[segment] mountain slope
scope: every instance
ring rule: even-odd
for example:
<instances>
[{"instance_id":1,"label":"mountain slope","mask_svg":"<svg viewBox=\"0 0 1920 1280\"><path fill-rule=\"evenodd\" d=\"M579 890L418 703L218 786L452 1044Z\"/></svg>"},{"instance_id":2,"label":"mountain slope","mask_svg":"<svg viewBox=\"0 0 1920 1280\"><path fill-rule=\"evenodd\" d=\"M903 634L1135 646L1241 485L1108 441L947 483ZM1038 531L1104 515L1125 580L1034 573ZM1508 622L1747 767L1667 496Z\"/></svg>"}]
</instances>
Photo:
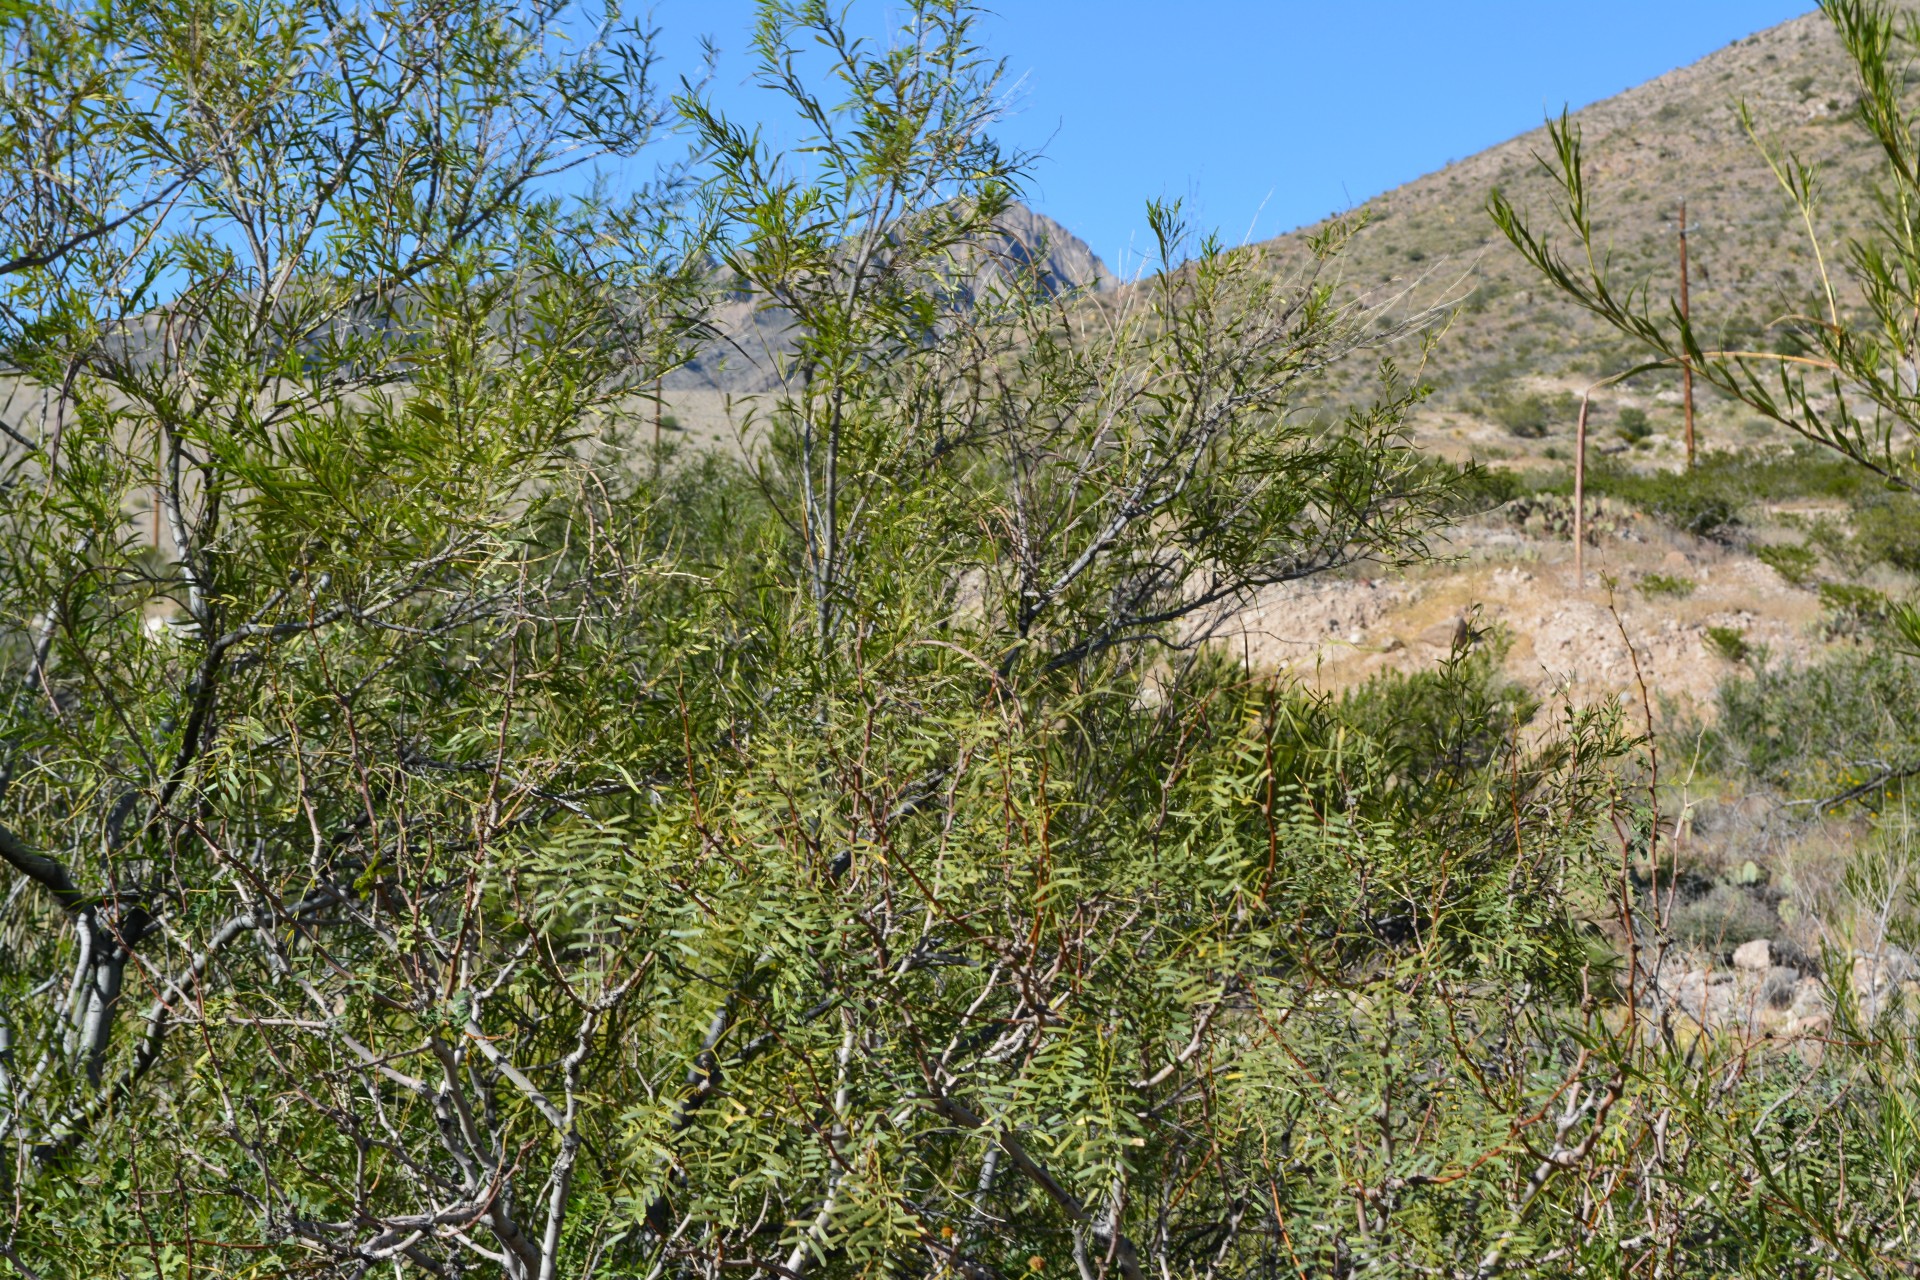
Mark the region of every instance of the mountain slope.
<instances>
[{"instance_id":1,"label":"mountain slope","mask_svg":"<svg viewBox=\"0 0 1920 1280\"><path fill-rule=\"evenodd\" d=\"M1678 285L1677 209L1686 200L1691 236L1693 315L1705 338L1722 343L1765 341L1769 322L1807 308L1819 278L1800 223L1739 121L1738 102L1748 104L1761 137L1822 166L1826 234L1836 238L1871 217L1871 180L1878 154L1852 117L1853 73L1826 18L1812 13L1730 45L1693 64L1578 112L1600 234L1608 244L1619 281L1645 286L1659 303ZM1408 291L1399 309L1464 297L1426 373L1441 391L1421 421L1421 438L1443 451L1528 456L1554 447L1554 438L1571 432L1563 394L1633 364L1638 351L1545 289L1495 230L1484 208L1488 192L1500 187L1545 230L1552 224L1551 183L1535 158L1550 149L1544 127L1388 192L1362 206L1371 221L1350 246L1341 268L1350 289L1382 301ZM1678 379L1650 377L1596 402L1603 430L1622 407L1646 411L1655 434L1640 447L1654 461L1678 456ZM1701 447L1730 447L1770 435L1762 425L1701 393ZM1284 262L1302 254L1306 228L1265 245ZM1829 240L1828 263L1843 259ZM1523 438L1543 429L1545 443Z\"/></svg>"},{"instance_id":2,"label":"mountain slope","mask_svg":"<svg viewBox=\"0 0 1920 1280\"><path fill-rule=\"evenodd\" d=\"M1783 315L1806 312L1819 282L1800 222L1739 120L1739 103L1749 106L1762 139L1821 165L1829 264L1843 259L1834 243L1869 219L1877 151L1852 118L1853 74L1827 18L1815 12L1738 41L1693 64L1574 113L1584 137L1597 221L1620 281L1645 286L1659 303L1678 288L1678 206L1689 205L1693 314L1705 340L1728 345L1771 341L1766 326ZM1369 221L1338 262L1345 289L1396 314L1457 302L1423 377L1439 391L1415 421L1419 441L1442 454L1526 463L1564 457L1573 426L1569 395L1638 361L1638 350L1544 288L1493 227L1484 204L1496 186L1542 226L1552 221L1551 184L1536 159L1549 148L1544 126L1425 176L1361 205ZM740 300L722 313L725 338L667 381L669 412L693 439L728 441L726 398L769 389L787 338L785 317ZM1649 464L1672 464L1681 454L1678 376L1647 375L1595 397L1598 446L1626 453L1620 412L1644 412L1650 433L1630 450ZM1083 242L1045 216L1017 207L1008 218L1005 252L1017 260L1033 254L1063 285L1111 288L1113 276ZM1697 426L1701 449L1733 448L1782 436L1702 388ZM1283 271L1304 260L1310 226L1260 245ZM1370 359L1356 362L1329 402L1362 396ZM1393 352L1405 366L1419 359L1412 347Z\"/></svg>"},{"instance_id":3,"label":"mountain slope","mask_svg":"<svg viewBox=\"0 0 1920 1280\"><path fill-rule=\"evenodd\" d=\"M747 296L721 304L712 319L720 337L699 351L689 363L666 378L665 389L676 414L710 418L725 396L764 393L778 386L778 360L793 349L792 318L784 311ZM997 220L998 236L981 251L976 287L983 287L1010 270L1035 272L1050 294L1080 289L1110 289L1116 279L1091 248L1059 223L1023 205L1015 204Z\"/></svg>"}]
</instances>

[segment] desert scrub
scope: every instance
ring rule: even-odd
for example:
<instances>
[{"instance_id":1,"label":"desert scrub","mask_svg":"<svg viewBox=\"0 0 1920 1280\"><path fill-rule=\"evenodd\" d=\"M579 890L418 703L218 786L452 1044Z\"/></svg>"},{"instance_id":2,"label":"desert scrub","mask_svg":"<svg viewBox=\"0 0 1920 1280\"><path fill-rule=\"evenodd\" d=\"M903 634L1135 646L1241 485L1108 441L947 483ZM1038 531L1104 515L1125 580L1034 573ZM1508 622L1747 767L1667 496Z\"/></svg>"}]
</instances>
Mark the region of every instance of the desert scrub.
<instances>
[{"instance_id":1,"label":"desert scrub","mask_svg":"<svg viewBox=\"0 0 1920 1280\"><path fill-rule=\"evenodd\" d=\"M1805 445L1789 451L1774 451L1764 455L1717 451L1703 455L1691 473L1660 469L1640 469L1597 458L1590 467L1587 480L1589 494L1605 494L1684 532L1729 541L1754 506L1765 502L1826 498L1852 502L1875 492L1876 486L1845 462ZM1571 477L1563 477L1552 486L1557 492L1571 492Z\"/></svg>"},{"instance_id":2,"label":"desert scrub","mask_svg":"<svg viewBox=\"0 0 1920 1280\"><path fill-rule=\"evenodd\" d=\"M1670 926L1676 939L1686 945L1724 956L1742 944L1756 939L1776 936L1781 922L1763 893L1755 887L1719 881L1682 894L1680 902L1671 910Z\"/></svg>"},{"instance_id":3,"label":"desert scrub","mask_svg":"<svg viewBox=\"0 0 1920 1280\"><path fill-rule=\"evenodd\" d=\"M1910 714L1920 703L1920 667L1914 659L1882 650L1838 654L1819 662L1740 674L1721 683L1716 696L1718 717L1699 734L1703 765L1713 772L1750 778L1800 799L1832 798L1865 787L1862 798L1871 799L1880 789L1897 784L1920 759L1920 739Z\"/></svg>"},{"instance_id":4,"label":"desert scrub","mask_svg":"<svg viewBox=\"0 0 1920 1280\"><path fill-rule=\"evenodd\" d=\"M1646 411L1638 407L1628 406L1619 410L1616 420L1618 434L1630 443L1640 443L1650 438L1653 433L1653 427Z\"/></svg>"},{"instance_id":5,"label":"desert scrub","mask_svg":"<svg viewBox=\"0 0 1920 1280\"><path fill-rule=\"evenodd\" d=\"M1845 583L1826 583L1817 588L1824 611L1821 626L1822 634L1829 639L1865 640L1884 633L1892 620L1893 603L1883 592L1862 585Z\"/></svg>"},{"instance_id":6,"label":"desert scrub","mask_svg":"<svg viewBox=\"0 0 1920 1280\"><path fill-rule=\"evenodd\" d=\"M1710 651L1726 661L1737 663L1744 662L1750 658L1754 651L1743 630L1733 626L1715 625L1707 628L1705 632L1705 641Z\"/></svg>"},{"instance_id":7,"label":"desert scrub","mask_svg":"<svg viewBox=\"0 0 1920 1280\"><path fill-rule=\"evenodd\" d=\"M1552 491L1539 491L1514 499L1501 509L1507 521L1536 538L1570 540L1573 534L1573 504L1570 496ZM1586 502L1584 538L1590 545L1597 544L1602 536L1618 536L1632 525L1637 513L1609 499L1590 497Z\"/></svg>"},{"instance_id":8,"label":"desert scrub","mask_svg":"<svg viewBox=\"0 0 1920 1280\"><path fill-rule=\"evenodd\" d=\"M1753 548L1754 555L1793 586L1805 586L1812 580L1819 561L1819 554L1812 546L1802 543L1759 544Z\"/></svg>"},{"instance_id":9,"label":"desert scrub","mask_svg":"<svg viewBox=\"0 0 1920 1280\"><path fill-rule=\"evenodd\" d=\"M1684 598L1692 595L1697 588L1697 583L1688 577L1651 572L1641 576L1637 584L1642 594L1651 597L1661 597Z\"/></svg>"},{"instance_id":10,"label":"desert scrub","mask_svg":"<svg viewBox=\"0 0 1920 1280\"><path fill-rule=\"evenodd\" d=\"M1847 548L1855 565L1862 568L1876 564L1884 564L1911 573L1920 571L1920 500L1910 495L1881 492L1873 492L1855 501L1852 519L1853 533Z\"/></svg>"},{"instance_id":11,"label":"desert scrub","mask_svg":"<svg viewBox=\"0 0 1920 1280\"><path fill-rule=\"evenodd\" d=\"M1578 412L1578 399L1565 392L1551 394L1507 392L1498 394L1487 402L1486 413L1512 436L1525 439L1538 439L1550 434L1570 434Z\"/></svg>"}]
</instances>

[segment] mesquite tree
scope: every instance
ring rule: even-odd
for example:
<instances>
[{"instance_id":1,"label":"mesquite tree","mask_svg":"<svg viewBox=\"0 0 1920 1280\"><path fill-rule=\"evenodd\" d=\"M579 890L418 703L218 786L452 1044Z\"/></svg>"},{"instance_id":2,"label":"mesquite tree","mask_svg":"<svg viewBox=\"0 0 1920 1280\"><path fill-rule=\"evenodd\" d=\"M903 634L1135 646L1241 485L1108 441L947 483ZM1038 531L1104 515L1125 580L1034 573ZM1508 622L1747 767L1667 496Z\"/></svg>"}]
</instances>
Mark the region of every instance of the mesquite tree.
<instances>
[{"instance_id":1,"label":"mesquite tree","mask_svg":"<svg viewBox=\"0 0 1920 1280\"><path fill-rule=\"evenodd\" d=\"M1350 228L1333 227L1302 274L1182 233L1173 210L1155 210L1163 268L1113 296L1062 296L1009 263L981 271L1025 162L990 139L998 75L961 0L916 0L890 45L863 45L825 5L765 3L753 38L763 80L809 138L785 154L687 89L673 109L697 143L699 189L630 204L562 199L548 180L585 156L635 154L658 124L645 41L546 6L417 3L382 11L200 1L10 17L54 24L122 87L97 99L120 150L100 161L79 118L12 141L95 168L100 192L10 229L12 405L0 522L1 856L15 873L0 921L0 1124L14 1214L6 1257L22 1274L635 1275L806 1274L1289 1274L1523 1251L1518 1225L1550 1179L1508 1145L1573 1090L1547 1151L1570 1160L1614 1103L1546 1010L1577 1005L1589 952L1569 903L1590 893L1605 716L1523 744L1483 664L1388 693L1452 708L1429 727L1389 713L1365 725L1238 671L1206 641L1255 591L1363 562L1412 561L1448 505L1448 480L1402 437L1413 390L1385 363L1379 401L1339 416L1304 411L1323 371L1382 336L1322 275ZM672 361L716 288L786 312L776 390L738 405L743 455L637 457L629 395Z\"/></svg>"},{"instance_id":2,"label":"mesquite tree","mask_svg":"<svg viewBox=\"0 0 1920 1280\"><path fill-rule=\"evenodd\" d=\"M610 16L555 6L418 3L370 12L323 4L188 3L9 10L8 96L7 357L4 586L7 660L0 853L20 876L8 909L4 1129L11 1183L40 1200L36 1266L78 1274L118 1269L86 1250L123 1240L111 1172L177 1156L168 1241L247 1235L365 1261L456 1243L518 1275L552 1274L576 1144L578 1057L537 1085L504 1057L522 1045L469 1040L448 999L484 1019L484 997L534 961L526 941L467 943L499 888L483 871L504 834L605 780L570 780L563 750L529 773L475 775L457 743L479 723L462 686L521 714L537 702L536 620L576 615L584 598L629 604L637 585L603 563L583 575L552 504L585 481L573 461L582 437L671 343L676 288L649 194L620 206L552 198L554 180L599 158L634 156L662 122L648 41ZM456 1060L394 1058L377 1021L427 1016L433 1046L488 1051L551 1138L537 1170ZM549 1031L591 1045L623 978L559 987L584 1003ZM447 893L465 902L458 927L441 915Z\"/></svg>"}]
</instances>

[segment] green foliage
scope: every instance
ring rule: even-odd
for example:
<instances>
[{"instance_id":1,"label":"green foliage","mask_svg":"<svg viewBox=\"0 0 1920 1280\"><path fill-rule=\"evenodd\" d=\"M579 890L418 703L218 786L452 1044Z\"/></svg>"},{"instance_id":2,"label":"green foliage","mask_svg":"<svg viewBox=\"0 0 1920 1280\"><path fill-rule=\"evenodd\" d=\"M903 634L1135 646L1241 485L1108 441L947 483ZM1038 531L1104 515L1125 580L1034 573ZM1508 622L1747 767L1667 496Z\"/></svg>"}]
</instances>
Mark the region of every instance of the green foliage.
<instances>
[{"instance_id":1,"label":"green foliage","mask_svg":"<svg viewBox=\"0 0 1920 1280\"><path fill-rule=\"evenodd\" d=\"M1513 436L1537 440L1555 429L1568 430L1578 413L1578 399L1569 393L1562 392L1550 395L1537 393L1504 394L1491 401L1488 406L1489 415Z\"/></svg>"},{"instance_id":2,"label":"green foliage","mask_svg":"<svg viewBox=\"0 0 1920 1280\"><path fill-rule=\"evenodd\" d=\"M1504 514L1510 522L1524 529L1533 537L1571 540L1574 530L1574 509L1570 494L1561 492L1557 485L1535 491L1513 501L1504 508ZM1607 498L1588 496L1584 513L1583 534L1589 545L1596 545L1603 534L1614 534L1633 520L1633 513Z\"/></svg>"},{"instance_id":3,"label":"green foliage","mask_svg":"<svg viewBox=\"0 0 1920 1280\"><path fill-rule=\"evenodd\" d=\"M1871 588L1850 584L1829 583L1820 585L1818 593L1827 613L1825 625L1830 635L1862 637L1880 628L1889 620L1890 603L1884 594Z\"/></svg>"},{"instance_id":4,"label":"green foliage","mask_svg":"<svg viewBox=\"0 0 1920 1280\"><path fill-rule=\"evenodd\" d=\"M1857 504L1854 511L1852 536L1846 548L1849 559L1859 566L1883 564L1911 573L1920 571L1920 501L1910 495L1880 492Z\"/></svg>"},{"instance_id":5,"label":"green foliage","mask_svg":"<svg viewBox=\"0 0 1920 1280\"><path fill-rule=\"evenodd\" d=\"M1751 490L1743 483L1745 468L1737 462L1716 464L1712 458L1685 478L1666 471L1640 472L1612 466L1593 467L1588 483L1591 490L1621 499L1676 528L1700 536L1712 536L1737 523Z\"/></svg>"},{"instance_id":6,"label":"green foliage","mask_svg":"<svg viewBox=\"0 0 1920 1280\"><path fill-rule=\"evenodd\" d=\"M1442 460L1431 464L1446 485L1450 494L1448 509L1449 515L1466 516L1483 514L1497 509L1524 496L1532 491L1528 478L1516 471L1475 463L1457 467Z\"/></svg>"},{"instance_id":7,"label":"green foliage","mask_svg":"<svg viewBox=\"0 0 1920 1280\"><path fill-rule=\"evenodd\" d=\"M1500 677L1498 639L1478 635L1440 666L1327 699L1247 673L1212 636L1260 590L1359 564L1416 564L1445 517L1499 497L1510 482L1435 467L1408 448L1404 419L1423 394L1386 361L1364 407L1329 416L1324 371L1384 337L1333 288L1351 222L1333 224L1297 269L1187 233L1173 207L1150 209L1161 267L1125 298L1060 299L1019 269L980 271L1028 161L990 137L1004 88L965 3L915 0L893 40L863 44L831 6L766 2L751 35L758 76L799 122L792 153L688 90L672 109L702 161L632 206L562 199L543 184L579 152L628 156L663 117L644 90L649 46L630 32L578 51L549 10L382 11L376 28L310 9L118 10L89 39L128 39L137 57L57 44L25 82L48 104L63 60L144 75L96 120L17 140L54 151L106 138L179 202L24 269L7 340L24 388L53 408L9 435L0 530L0 854L17 886L0 906L0 1099L15 1224L3 1256L32 1274L638 1276L1347 1275L1876 1275L1908 1236L1913 1047L1871 1001L1843 996L1824 1064L1687 1034L1672 963L1671 819L1615 708L1542 710ZM744 404L744 457L651 450L646 389L706 334L720 289L791 322L773 390ZM1724 750L1743 749L1769 711L1728 715ZM1732 899L1678 925L1726 941ZM94 227L108 203L47 213Z\"/></svg>"},{"instance_id":8,"label":"green foliage","mask_svg":"<svg viewBox=\"0 0 1920 1280\"><path fill-rule=\"evenodd\" d=\"M1761 544L1754 548L1754 555L1792 585L1805 586L1811 581L1818 564L1818 552L1808 544Z\"/></svg>"},{"instance_id":9,"label":"green foliage","mask_svg":"<svg viewBox=\"0 0 1920 1280\"><path fill-rule=\"evenodd\" d=\"M1507 682L1499 671L1500 647L1483 646L1454 654L1437 670L1382 675L1341 699L1336 721L1376 747L1386 776L1425 790L1452 785L1499 758L1515 736L1533 720L1539 708L1522 689Z\"/></svg>"},{"instance_id":10,"label":"green foliage","mask_svg":"<svg viewBox=\"0 0 1920 1280\"><path fill-rule=\"evenodd\" d=\"M1705 638L1710 650L1725 661L1737 663L1746 661L1754 652L1743 631L1735 626L1708 626L1705 632Z\"/></svg>"},{"instance_id":11,"label":"green foliage","mask_svg":"<svg viewBox=\"0 0 1920 1280\"><path fill-rule=\"evenodd\" d=\"M1920 736L1913 731L1910 710L1920 693L1920 671L1910 659L1881 651L1846 653L1809 665L1756 672L1722 684L1718 697L1719 714L1703 738L1708 766L1727 774L1740 773L1802 798L1831 798L1866 786L1868 795L1904 774L1920 757Z\"/></svg>"},{"instance_id":12,"label":"green foliage","mask_svg":"<svg viewBox=\"0 0 1920 1280\"><path fill-rule=\"evenodd\" d=\"M1667 596L1677 598L1684 598L1691 595L1698 587L1692 579L1677 575L1669 575L1655 572L1642 575L1637 583L1639 590L1649 597Z\"/></svg>"},{"instance_id":13,"label":"green foliage","mask_svg":"<svg viewBox=\"0 0 1920 1280\"><path fill-rule=\"evenodd\" d=\"M1703 454L1692 471L1644 470L1623 466L1609 459L1595 459L1588 468L1587 483L1589 494L1602 494L1642 510L1675 528L1700 536L1730 537L1757 504L1798 499L1833 499L1865 507L1882 494L1882 486L1847 462L1805 446L1784 454L1713 452ZM1563 475L1550 486L1553 492L1571 493L1571 478Z\"/></svg>"},{"instance_id":14,"label":"green foliage","mask_svg":"<svg viewBox=\"0 0 1920 1280\"><path fill-rule=\"evenodd\" d=\"M1653 433L1653 428L1646 410L1630 406L1621 409L1617 416L1617 426L1620 435L1631 443L1638 443L1650 438Z\"/></svg>"},{"instance_id":15,"label":"green foliage","mask_svg":"<svg viewBox=\"0 0 1920 1280\"><path fill-rule=\"evenodd\" d=\"M1759 895L1743 886L1716 882L1698 894L1684 898L1672 911L1670 927L1678 940L1707 952L1723 956L1742 944L1760 938L1773 938L1779 931L1779 920Z\"/></svg>"},{"instance_id":16,"label":"green foliage","mask_svg":"<svg viewBox=\"0 0 1920 1280\"><path fill-rule=\"evenodd\" d=\"M1325 368L1382 337L1331 285L1347 226L1333 228L1302 275L1185 231L1171 207L1150 211L1164 262L1123 309L1076 311L1015 270L978 274L1025 164L989 136L1002 89L968 6L921 0L892 44L863 45L827 6L760 6L756 74L794 110L804 142L788 154L689 91L674 108L706 162L686 203L564 201L540 186L576 153L631 151L647 45L613 40L574 58L541 13L495 7L454 26L404 6L367 29L308 10L221 10L220 38L188 61L178 14L142 9L159 79L115 110L190 157L233 143L146 232L152 254L52 276L12 352L56 412L10 443L0 559L5 859L19 887L0 913L5 1132L18 1216L9 1248L40 1276L185 1269L201 1274L712 1275L725 1261L783 1275L1000 1274L1076 1263L1126 1276L1305 1267L1427 1267L1525 1216L1487 1137L1528 1130L1566 1077L1563 1032L1539 1033L1535 997L1577 1011L1596 959L1580 912L1607 895L1597 831L1622 737L1609 714L1522 729L1533 711L1480 656L1331 703L1250 678L1202 642L1258 590L1360 563L1411 563L1468 486L1411 451L1403 421L1423 393L1382 363L1376 400L1335 419L1296 412ZM743 459L650 451L649 386L701 336L720 286L791 319L777 390L755 400ZM117 298L87 277L160 263L143 315L191 340L99 341ZM1427 1190L1362 1212L1435 1225L1402 1238L1369 1219L1325 1233L1355 1183ZM198 134L202 93L246 128ZM1445 1227L1476 1197L1486 1226Z\"/></svg>"}]
</instances>

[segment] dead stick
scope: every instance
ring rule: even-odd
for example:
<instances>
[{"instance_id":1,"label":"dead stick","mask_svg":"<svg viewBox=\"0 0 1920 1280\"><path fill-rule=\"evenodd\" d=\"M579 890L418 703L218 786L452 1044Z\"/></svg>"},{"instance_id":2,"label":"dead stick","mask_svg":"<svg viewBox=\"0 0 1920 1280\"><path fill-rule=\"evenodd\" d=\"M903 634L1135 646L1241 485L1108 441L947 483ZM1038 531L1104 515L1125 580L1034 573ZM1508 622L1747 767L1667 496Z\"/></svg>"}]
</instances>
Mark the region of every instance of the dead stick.
<instances>
[{"instance_id":1,"label":"dead stick","mask_svg":"<svg viewBox=\"0 0 1920 1280\"><path fill-rule=\"evenodd\" d=\"M1576 449L1573 505L1573 530L1576 591L1584 590L1584 503L1587 433L1591 388L1582 397L1576 433Z\"/></svg>"}]
</instances>

